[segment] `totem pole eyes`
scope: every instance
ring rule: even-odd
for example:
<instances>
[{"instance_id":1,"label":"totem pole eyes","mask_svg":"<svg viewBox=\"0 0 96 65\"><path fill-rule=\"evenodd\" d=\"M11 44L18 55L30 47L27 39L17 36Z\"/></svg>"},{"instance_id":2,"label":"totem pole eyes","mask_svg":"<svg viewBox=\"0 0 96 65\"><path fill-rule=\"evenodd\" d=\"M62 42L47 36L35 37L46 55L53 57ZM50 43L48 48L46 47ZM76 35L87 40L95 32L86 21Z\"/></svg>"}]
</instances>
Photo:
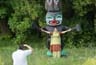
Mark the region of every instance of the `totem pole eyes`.
<instances>
[{"instance_id":1,"label":"totem pole eyes","mask_svg":"<svg viewBox=\"0 0 96 65\"><path fill-rule=\"evenodd\" d=\"M62 22L62 15L58 14L55 16L56 21L58 21L58 25L60 25Z\"/></svg>"},{"instance_id":2,"label":"totem pole eyes","mask_svg":"<svg viewBox=\"0 0 96 65\"><path fill-rule=\"evenodd\" d=\"M55 23L55 25L60 25L62 22L62 13L58 12L55 13L51 12L53 13L49 12L48 12L46 16L46 21L47 25L52 25L50 26L54 25L51 23Z\"/></svg>"}]
</instances>

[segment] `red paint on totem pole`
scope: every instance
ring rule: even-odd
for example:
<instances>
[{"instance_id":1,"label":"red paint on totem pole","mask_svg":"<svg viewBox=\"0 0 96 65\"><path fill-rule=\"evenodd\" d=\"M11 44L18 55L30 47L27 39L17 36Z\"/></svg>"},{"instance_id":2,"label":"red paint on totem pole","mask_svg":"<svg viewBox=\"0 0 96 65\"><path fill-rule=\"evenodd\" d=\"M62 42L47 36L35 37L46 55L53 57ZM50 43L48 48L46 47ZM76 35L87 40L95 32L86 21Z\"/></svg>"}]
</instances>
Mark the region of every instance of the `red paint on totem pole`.
<instances>
[{"instance_id":1,"label":"red paint on totem pole","mask_svg":"<svg viewBox=\"0 0 96 65\"><path fill-rule=\"evenodd\" d=\"M55 45L51 45L50 48L51 52L54 52L52 51L56 52L61 50L61 45L59 44L53 44Z\"/></svg>"}]
</instances>

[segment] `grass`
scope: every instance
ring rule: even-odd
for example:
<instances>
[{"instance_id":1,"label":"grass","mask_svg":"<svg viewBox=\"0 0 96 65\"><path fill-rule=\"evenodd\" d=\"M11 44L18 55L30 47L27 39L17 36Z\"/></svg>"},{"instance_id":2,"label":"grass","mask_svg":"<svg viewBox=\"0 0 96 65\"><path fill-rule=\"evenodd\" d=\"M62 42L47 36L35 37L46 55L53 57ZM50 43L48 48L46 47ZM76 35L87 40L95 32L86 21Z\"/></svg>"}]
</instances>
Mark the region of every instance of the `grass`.
<instances>
[{"instance_id":1,"label":"grass","mask_svg":"<svg viewBox=\"0 0 96 65\"><path fill-rule=\"evenodd\" d=\"M86 62L88 58L94 58L96 53L95 49L96 50L95 48L73 48L71 49L67 48L65 49L68 55L68 57L57 58L47 57L46 53L47 49L45 47L43 48L34 48L33 54L29 56L28 57L28 65L82 65ZM12 65L12 60L11 56L12 52L16 50L16 46L7 46L5 47L0 47L0 65Z\"/></svg>"},{"instance_id":2,"label":"grass","mask_svg":"<svg viewBox=\"0 0 96 65\"><path fill-rule=\"evenodd\" d=\"M36 45L32 45L32 46L34 49L33 53L31 54L33 55L28 56L28 65L94 65L92 64L96 65L96 55L95 57L96 53L96 48L83 48L85 47L79 48L64 48L64 49L67 53L68 56L67 57L57 58L49 57L46 55L47 49L43 44L37 45L38 44L36 41ZM8 42L4 41L0 41L0 43L3 43L1 44L0 45L0 65L12 65L12 56L11 58L12 52L13 52L17 49L17 45L15 44L10 43L7 41ZM34 41L33 43L35 43ZM95 62L92 62L93 61Z\"/></svg>"}]
</instances>

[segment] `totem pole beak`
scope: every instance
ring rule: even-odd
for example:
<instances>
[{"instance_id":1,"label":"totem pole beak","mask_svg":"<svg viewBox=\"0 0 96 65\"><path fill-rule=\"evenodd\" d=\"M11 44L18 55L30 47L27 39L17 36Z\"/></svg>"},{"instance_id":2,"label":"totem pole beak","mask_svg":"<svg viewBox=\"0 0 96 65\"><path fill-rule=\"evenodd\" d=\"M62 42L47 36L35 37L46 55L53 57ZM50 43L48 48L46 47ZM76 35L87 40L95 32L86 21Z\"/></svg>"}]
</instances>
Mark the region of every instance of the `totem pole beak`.
<instances>
[{"instance_id":1,"label":"totem pole beak","mask_svg":"<svg viewBox=\"0 0 96 65\"><path fill-rule=\"evenodd\" d=\"M56 20L52 20L51 23L51 24L55 26L56 24L57 26L57 21Z\"/></svg>"}]
</instances>

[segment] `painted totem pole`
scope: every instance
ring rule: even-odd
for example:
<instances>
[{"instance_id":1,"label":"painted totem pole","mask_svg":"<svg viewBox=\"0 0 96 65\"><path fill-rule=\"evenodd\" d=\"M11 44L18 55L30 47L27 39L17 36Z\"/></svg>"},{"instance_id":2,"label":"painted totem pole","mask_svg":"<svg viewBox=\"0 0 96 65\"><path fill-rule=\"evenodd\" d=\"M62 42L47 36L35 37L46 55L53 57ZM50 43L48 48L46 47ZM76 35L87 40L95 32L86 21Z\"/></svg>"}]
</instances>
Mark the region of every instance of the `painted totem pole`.
<instances>
[{"instance_id":1,"label":"painted totem pole","mask_svg":"<svg viewBox=\"0 0 96 65\"><path fill-rule=\"evenodd\" d=\"M48 33L47 46L48 50L47 54L48 56L52 56L56 57L54 56L58 57L66 55L65 54L64 50L63 49L64 45L64 41L62 36L63 35L58 33L64 32L63 33L73 30L67 27L62 25L62 14L61 10L62 6L61 8L62 5L60 0L46 0L45 3L45 8L47 12L46 17L46 22L47 26L46 26L40 30L46 33ZM74 30L76 28L75 26ZM52 33L54 34L51 34ZM55 37L57 38L54 38Z\"/></svg>"},{"instance_id":2,"label":"painted totem pole","mask_svg":"<svg viewBox=\"0 0 96 65\"><path fill-rule=\"evenodd\" d=\"M46 22L47 26L43 28L43 32L46 31L50 32L54 32L55 28L56 28L58 32L61 32L68 29L67 27L61 25L62 23L62 16L61 7L62 9L61 5L62 7L61 2L60 0L46 0L45 3L45 8L47 12L46 17ZM48 56L52 56L52 53L55 53L51 51L51 47L52 45L51 44L52 40L51 42L52 38L51 40L51 34L48 34L47 45L48 50L47 54ZM59 52L60 50L60 55L64 55L63 47L64 45L62 35L58 35L60 36L60 41L59 39L60 43L60 49ZM54 35L54 34L53 33L53 35Z\"/></svg>"}]
</instances>

